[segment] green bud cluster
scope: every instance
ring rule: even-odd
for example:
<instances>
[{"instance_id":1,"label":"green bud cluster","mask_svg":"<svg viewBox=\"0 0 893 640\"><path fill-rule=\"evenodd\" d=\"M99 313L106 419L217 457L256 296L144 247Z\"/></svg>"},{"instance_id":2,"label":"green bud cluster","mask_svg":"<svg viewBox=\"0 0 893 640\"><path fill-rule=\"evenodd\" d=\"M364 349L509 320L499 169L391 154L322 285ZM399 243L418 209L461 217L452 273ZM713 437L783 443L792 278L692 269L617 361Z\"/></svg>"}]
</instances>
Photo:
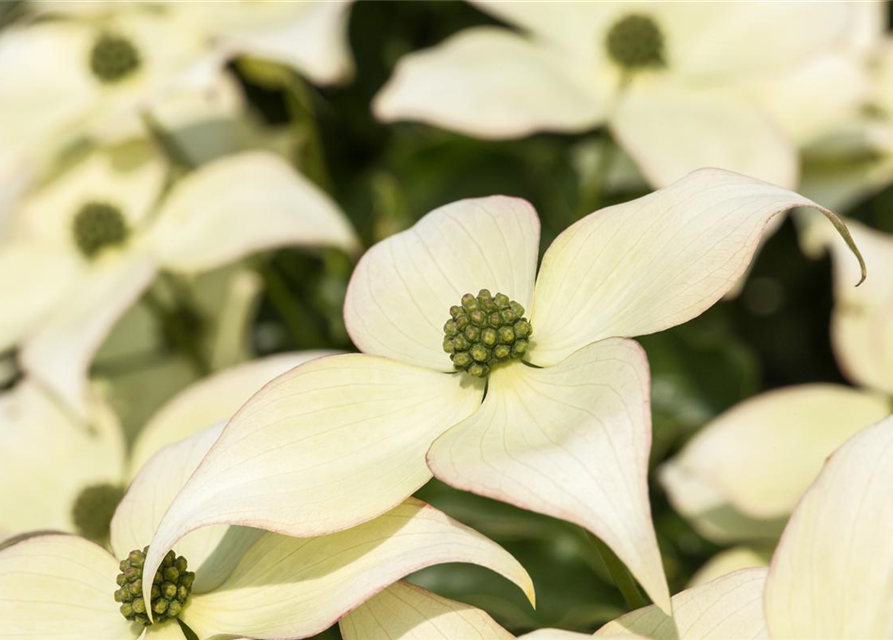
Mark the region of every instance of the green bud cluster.
<instances>
[{"instance_id":1,"label":"green bud cluster","mask_svg":"<svg viewBox=\"0 0 893 640\"><path fill-rule=\"evenodd\" d=\"M96 40L90 52L90 68L95 77L104 83L112 84L118 82L134 72L139 68L141 61L139 53L130 40L115 34L103 33Z\"/></svg>"},{"instance_id":2,"label":"green bud cluster","mask_svg":"<svg viewBox=\"0 0 893 640\"><path fill-rule=\"evenodd\" d=\"M150 602L155 622L160 623L179 616L189 596L195 577L195 573L187 571L187 562L185 558L169 551L154 576L150 597ZM122 603L119 610L125 618L147 626L151 624L146 609L143 597L142 584L143 569L148 546L141 550L131 551L127 558L120 562L121 573L117 575L117 583L120 588L114 594L115 601Z\"/></svg>"},{"instance_id":3,"label":"green bud cluster","mask_svg":"<svg viewBox=\"0 0 893 640\"><path fill-rule=\"evenodd\" d=\"M130 234L122 213L118 208L107 203L97 202L88 202L76 214L73 221L73 233L75 242L83 255L88 258L94 258L105 248L123 243Z\"/></svg>"},{"instance_id":4,"label":"green bud cluster","mask_svg":"<svg viewBox=\"0 0 893 640\"><path fill-rule=\"evenodd\" d=\"M608 31L605 44L610 57L616 64L629 70L637 70L665 66L664 45L664 40L662 32L652 18L642 15L632 14L624 17L615 23Z\"/></svg>"},{"instance_id":5,"label":"green bud cluster","mask_svg":"<svg viewBox=\"0 0 893 640\"><path fill-rule=\"evenodd\" d=\"M106 483L85 487L78 496L72 508L72 519L79 534L84 537L93 541L100 542L108 539L109 535L110 524L117 507L124 495L125 491L121 486Z\"/></svg>"},{"instance_id":6,"label":"green bud cluster","mask_svg":"<svg viewBox=\"0 0 893 640\"><path fill-rule=\"evenodd\" d=\"M486 377L495 365L515 359L519 359L526 353L532 331L531 323L524 317L524 307L501 293L492 296L489 290L481 289L477 296L468 293L462 297L461 304L450 308L451 319L444 324L443 350L449 354L455 369L480 378Z\"/></svg>"}]
</instances>

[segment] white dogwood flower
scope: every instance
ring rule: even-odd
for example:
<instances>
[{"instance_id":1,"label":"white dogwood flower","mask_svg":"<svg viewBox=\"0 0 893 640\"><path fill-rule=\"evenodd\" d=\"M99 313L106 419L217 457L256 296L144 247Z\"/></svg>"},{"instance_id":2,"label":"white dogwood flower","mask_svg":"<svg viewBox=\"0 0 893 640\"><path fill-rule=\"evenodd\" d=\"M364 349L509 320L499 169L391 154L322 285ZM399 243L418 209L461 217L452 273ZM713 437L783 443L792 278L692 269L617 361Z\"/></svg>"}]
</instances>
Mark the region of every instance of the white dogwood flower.
<instances>
[{"instance_id":1,"label":"white dogwood flower","mask_svg":"<svg viewBox=\"0 0 893 640\"><path fill-rule=\"evenodd\" d=\"M817 6L794 3L590 3L479 2L475 5L518 28L519 32L491 26L468 29L429 50L405 56L375 101L374 112L384 121L419 120L483 138L513 138L539 131L580 132L605 124L653 186L663 187L700 166L722 167L790 187L797 183L798 155L795 143L752 92L756 80L767 82L803 67L810 57L834 47L851 32L851 24L863 13L857 3L825 3ZM807 103L806 115L823 108L825 100Z\"/></svg>"},{"instance_id":2,"label":"white dogwood flower","mask_svg":"<svg viewBox=\"0 0 893 640\"><path fill-rule=\"evenodd\" d=\"M0 124L0 146L3 155L16 162L7 168L11 175L36 172L38 180L47 160L83 135L100 134L129 124L138 112L167 97L210 89L218 79L219 73L209 65L202 63L201 41L183 20L176 21L135 4L107 16L84 15L76 19L49 19L12 25L0 35L0 101L4 106ZM58 7L68 3L54 3Z\"/></svg>"},{"instance_id":3,"label":"white dogwood flower","mask_svg":"<svg viewBox=\"0 0 893 640\"><path fill-rule=\"evenodd\" d=\"M545 253L538 277L539 221L535 210L523 200L498 196L457 202L437 209L408 230L380 242L365 254L352 277L345 305L346 326L362 353L317 359L272 382L241 409L173 505L159 528L159 546L168 548L189 531L212 524L262 520L283 534L314 535L349 528L393 507L435 475L451 485L579 524L603 539L627 565L656 603L668 609L669 596L650 515L646 474L651 440L649 371L643 350L628 338L658 331L696 317L720 298L745 270L767 221L792 206L818 206L789 191L723 170L700 170L659 192L589 215L562 233ZM844 226L833 214L818 207L844 233ZM150 553L149 567L161 560Z\"/></svg>"},{"instance_id":4,"label":"white dogwood flower","mask_svg":"<svg viewBox=\"0 0 893 640\"><path fill-rule=\"evenodd\" d=\"M487 567L513 581L533 601L532 581L518 562L498 545L418 500L409 499L375 519L342 533L308 538L294 538L247 527L210 527L181 540L176 551L165 552L161 569L151 572L143 592L142 574L147 550L153 548L152 534L167 505L219 435L222 423L161 450L146 463L115 512L111 527L110 552L79 537L56 534L27 536L0 551L0 638L49 637L65 640L186 639L183 624L200 638L227 637L263 639L308 637L320 632L375 593L415 570L445 562L468 562Z\"/></svg>"},{"instance_id":5,"label":"white dogwood flower","mask_svg":"<svg viewBox=\"0 0 893 640\"><path fill-rule=\"evenodd\" d=\"M116 321L153 282L159 270L195 275L266 249L287 246L322 245L354 250L357 242L349 222L329 197L272 153L247 152L224 157L187 174L160 200L167 164L144 142L135 142L107 151L93 152L59 177L27 198L16 212L10 239L0 247L0 349L19 347L19 361L28 374L39 379L75 412L86 416L90 401L85 377L94 353Z\"/></svg>"}]
</instances>

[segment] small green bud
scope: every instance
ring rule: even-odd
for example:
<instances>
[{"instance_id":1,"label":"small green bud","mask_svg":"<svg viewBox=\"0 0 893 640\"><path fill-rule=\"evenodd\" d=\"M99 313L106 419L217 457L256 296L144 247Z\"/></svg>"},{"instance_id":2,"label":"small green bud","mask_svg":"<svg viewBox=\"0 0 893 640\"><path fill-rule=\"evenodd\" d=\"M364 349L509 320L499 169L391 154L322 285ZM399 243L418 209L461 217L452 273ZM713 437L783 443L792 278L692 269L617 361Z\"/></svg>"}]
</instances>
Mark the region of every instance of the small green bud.
<instances>
[{"instance_id":1,"label":"small green bud","mask_svg":"<svg viewBox=\"0 0 893 640\"><path fill-rule=\"evenodd\" d=\"M498 333L500 343L510 344L515 340L515 335L512 327L508 326L504 326L499 328Z\"/></svg>"},{"instance_id":2,"label":"small green bud","mask_svg":"<svg viewBox=\"0 0 893 640\"><path fill-rule=\"evenodd\" d=\"M165 556L153 579L153 584L150 594L150 604L156 622L161 623L179 616L190 593L194 580L194 573L187 571L188 564L185 558L170 551ZM127 558L120 563L121 572L115 580L122 588L114 592L114 600L122 603L119 610L126 619L148 626L151 624L147 613L142 590L142 576L147 548L130 552Z\"/></svg>"},{"instance_id":3,"label":"small green bud","mask_svg":"<svg viewBox=\"0 0 893 640\"><path fill-rule=\"evenodd\" d=\"M482 378L489 374L490 369L487 365L483 365L479 363L475 363L468 367L467 372L471 375L475 377Z\"/></svg>"},{"instance_id":4,"label":"small green bud","mask_svg":"<svg viewBox=\"0 0 893 640\"><path fill-rule=\"evenodd\" d=\"M452 360L454 364L457 368L462 369L467 368L474 361L470 354L466 351L461 351L453 354L452 356Z\"/></svg>"},{"instance_id":5,"label":"small green bud","mask_svg":"<svg viewBox=\"0 0 893 640\"><path fill-rule=\"evenodd\" d=\"M527 350L528 346L528 341L523 339L519 339L512 344L511 351L512 357L519 358L525 354Z\"/></svg>"},{"instance_id":6,"label":"small green bud","mask_svg":"<svg viewBox=\"0 0 893 640\"><path fill-rule=\"evenodd\" d=\"M474 344L469 351L469 352L473 359L478 362L485 362L490 359L491 351L481 344Z\"/></svg>"},{"instance_id":7,"label":"small green bud","mask_svg":"<svg viewBox=\"0 0 893 640\"><path fill-rule=\"evenodd\" d=\"M630 14L620 19L611 26L607 33L605 44L609 56L617 65L631 71L665 66L664 39L661 30L652 18L646 15Z\"/></svg>"},{"instance_id":8,"label":"small green bud","mask_svg":"<svg viewBox=\"0 0 893 640\"><path fill-rule=\"evenodd\" d=\"M500 344L494 348L492 353L494 358L498 360L503 360L509 357L511 353L511 347L506 344Z\"/></svg>"},{"instance_id":9,"label":"small green bud","mask_svg":"<svg viewBox=\"0 0 893 640\"><path fill-rule=\"evenodd\" d=\"M133 73L140 67L141 61L140 54L129 39L113 34L105 33L100 35L93 45L90 54L89 64L93 75L102 82L109 84L117 83Z\"/></svg>"},{"instance_id":10,"label":"small green bud","mask_svg":"<svg viewBox=\"0 0 893 640\"><path fill-rule=\"evenodd\" d=\"M519 318L515 312L509 308L508 308L501 311L500 314L502 324L514 324Z\"/></svg>"},{"instance_id":11,"label":"small green bud","mask_svg":"<svg viewBox=\"0 0 893 640\"><path fill-rule=\"evenodd\" d=\"M480 339L482 343L488 346L492 347L497 343L498 339L498 335L496 329L489 327L482 330Z\"/></svg>"},{"instance_id":12,"label":"small green bud","mask_svg":"<svg viewBox=\"0 0 893 640\"><path fill-rule=\"evenodd\" d=\"M523 319L516 322L513 326L513 332L516 338L525 338L529 336L532 330L532 328L529 322Z\"/></svg>"},{"instance_id":13,"label":"small green bud","mask_svg":"<svg viewBox=\"0 0 893 640\"><path fill-rule=\"evenodd\" d=\"M445 323L443 347L445 352L449 353L455 369L466 372L475 377L486 377L495 365L522 357L528 347L527 338L532 331L530 323L523 317L524 307L500 292L493 296L488 289L481 289L477 296L466 294L462 296L461 305L450 306L450 319ZM524 344L518 345L519 339Z\"/></svg>"}]
</instances>

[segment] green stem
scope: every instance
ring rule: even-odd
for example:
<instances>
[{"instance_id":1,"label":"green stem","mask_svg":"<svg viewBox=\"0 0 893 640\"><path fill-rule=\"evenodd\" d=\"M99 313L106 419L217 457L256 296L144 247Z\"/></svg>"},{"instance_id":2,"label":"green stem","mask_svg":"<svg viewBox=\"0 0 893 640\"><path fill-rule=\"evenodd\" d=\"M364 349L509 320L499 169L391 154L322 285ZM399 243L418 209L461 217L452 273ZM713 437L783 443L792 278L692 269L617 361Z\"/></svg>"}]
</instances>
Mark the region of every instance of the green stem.
<instances>
[{"instance_id":1,"label":"green stem","mask_svg":"<svg viewBox=\"0 0 893 640\"><path fill-rule=\"evenodd\" d=\"M191 328L184 323L182 314L178 308L169 308L156 292L150 289L143 298L146 304L161 326L165 336L189 361L197 375L203 376L210 372L211 368L201 349L200 341Z\"/></svg>"},{"instance_id":2,"label":"green stem","mask_svg":"<svg viewBox=\"0 0 893 640\"><path fill-rule=\"evenodd\" d=\"M590 180L582 180L578 217L582 217L597 210L602 204L603 197L616 154L615 146L607 129L605 129L602 138L599 153L595 170Z\"/></svg>"},{"instance_id":3,"label":"green stem","mask_svg":"<svg viewBox=\"0 0 893 640\"><path fill-rule=\"evenodd\" d=\"M286 104L294 127L299 131L302 143L301 148L300 168L301 172L326 191L331 193L332 183L327 166L320 133L309 92L300 77L294 73L290 73L284 88Z\"/></svg>"},{"instance_id":4,"label":"green stem","mask_svg":"<svg viewBox=\"0 0 893 640\"><path fill-rule=\"evenodd\" d=\"M285 279L271 262L267 261L259 269L260 274L264 281L267 297L286 326L294 346L300 348L322 344L323 339L307 315L303 307L293 295Z\"/></svg>"},{"instance_id":5,"label":"green stem","mask_svg":"<svg viewBox=\"0 0 893 640\"><path fill-rule=\"evenodd\" d=\"M193 170L197 167L197 163L193 160L188 152L180 143L174 135L170 134L161 122L157 119L148 111L143 111L141 115L144 123L150 133L172 165L180 169L185 172Z\"/></svg>"},{"instance_id":6,"label":"green stem","mask_svg":"<svg viewBox=\"0 0 893 640\"><path fill-rule=\"evenodd\" d=\"M634 579L627 568L607 545L591 533L587 532L590 540L598 553L611 577L630 609L634 610L647 606L649 603L640 591Z\"/></svg>"}]
</instances>

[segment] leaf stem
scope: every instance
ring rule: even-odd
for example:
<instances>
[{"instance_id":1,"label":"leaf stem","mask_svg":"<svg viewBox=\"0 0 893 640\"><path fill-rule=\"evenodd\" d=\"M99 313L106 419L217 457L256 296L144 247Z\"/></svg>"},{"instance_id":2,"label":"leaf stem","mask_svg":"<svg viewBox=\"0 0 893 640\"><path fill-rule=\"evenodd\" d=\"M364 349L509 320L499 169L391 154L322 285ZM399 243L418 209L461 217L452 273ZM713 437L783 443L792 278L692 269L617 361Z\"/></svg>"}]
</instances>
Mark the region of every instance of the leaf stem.
<instances>
[{"instance_id":1,"label":"leaf stem","mask_svg":"<svg viewBox=\"0 0 893 640\"><path fill-rule=\"evenodd\" d=\"M143 298L147 306L160 324L165 337L172 345L186 357L197 375L203 376L209 373L211 368L206 358L202 352L200 341L195 327L191 327L189 322L185 320L186 314L193 312L186 307L180 304L177 295L172 289L172 296L175 301L173 307L166 304L155 290L149 289Z\"/></svg>"},{"instance_id":2,"label":"leaf stem","mask_svg":"<svg viewBox=\"0 0 893 640\"><path fill-rule=\"evenodd\" d=\"M633 577L627 568L607 545L597 537L587 531L588 536L611 577L629 607L633 610L648 606L648 602L639 589Z\"/></svg>"}]
</instances>

